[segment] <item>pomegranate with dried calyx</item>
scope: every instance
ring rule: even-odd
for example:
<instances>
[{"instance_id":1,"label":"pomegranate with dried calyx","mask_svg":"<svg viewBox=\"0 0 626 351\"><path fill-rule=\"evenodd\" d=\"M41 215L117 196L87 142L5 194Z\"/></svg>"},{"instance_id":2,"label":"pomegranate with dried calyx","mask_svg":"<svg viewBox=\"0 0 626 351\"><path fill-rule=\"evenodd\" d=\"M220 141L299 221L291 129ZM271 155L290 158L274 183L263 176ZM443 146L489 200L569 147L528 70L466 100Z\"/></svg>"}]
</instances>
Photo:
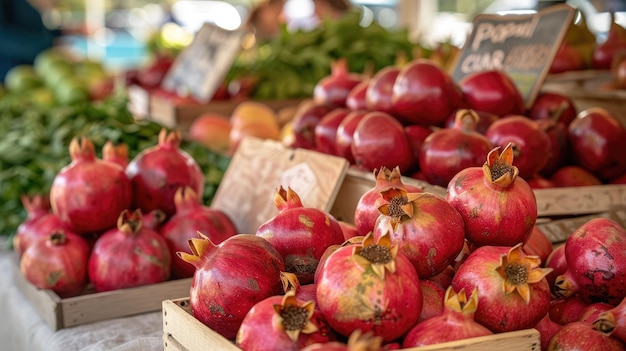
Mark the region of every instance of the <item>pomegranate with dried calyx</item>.
<instances>
[{"instance_id":1,"label":"pomegranate with dried calyx","mask_svg":"<svg viewBox=\"0 0 626 351\"><path fill-rule=\"evenodd\" d=\"M392 245L390 235L384 235L376 242L370 233L364 238L363 243L341 247L332 253L325 261L317 286L317 299L319 307L331 327L338 333L344 336L348 336L357 329L366 332L372 331L374 335L382 337L384 342L392 341L404 335L418 320L423 304L418 275L410 261L399 252L397 245Z\"/></svg>"},{"instance_id":2,"label":"pomegranate with dried calyx","mask_svg":"<svg viewBox=\"0 0 626 351\"><path fill-rule=\"evenodd\" d=\"M599 331L608 336L612 336L626 343L626 299L623 299L619 304L599 314L598 318L593 323L594 329Z\"/></svg>"},{"instance_id":3,"label":"pomegranate with dried calyx","mask_svg":"<svg viewBox=\"0 0 626 351\"><path fill-rule=\"evenodd\" d=\"M450 286L446 291L444 308L441 314L430 318L420 322L410 330L404 338L402 346L405 348L429 345L475 337L494 334L489 329L478 323L473 319L478 305L478 300L479 293L477 289L473 290L469 298L466 295L465 290L460 290L457 294Z\"/></svg>"},{"instance_id":4,"label":"pomegranate with dried calyx","mask_svg":"<svg viewBox=\"0 0 626 351\"><path fill-rule=\"evenodd\" d=\"M264 222L257 228L256 235L265 239L280 253L283 258L285 266L285 271L295 273L302 285L312 282L320 259L327 247L344 243L343 232L337 220L329 213L313 207L305 207L297 193L289 187L285 189L281 185L274 194L274 204L278 210L278 214Z\"/></svg>"},{"instance_id":5,"label":"pomegranate with dried calyx","mask_svg":"<svg viewBox=\"0 0 626 351\"><path fill-rule=\"evenodd\" d=\"M72 162L60 170L54 178L50 191L50 201L53 213L57 215L68 229L79 234L98 233L114 227L121 211L130 207L134 194L131 187L131 182L120 166L97 158L95 154L94 144L87 138L74 138L70 144L69 150Z\"/></svg>"},{"instance_id":6,"label":"pomegranate with dried calyx","mask_svg":"<svg viewBox=\"0 0 626 351\"><path fill-rule=\"evenodd\" d=\"M487 160L482 167L470 167L459 172L449 183L447 190L447 200L462 215L465 225L465 235L467 240L476 246L491 245L512 246L526 241L533 230L537 217L537 206L534 192L523 178L518 177L518 170L513 164L513 153L512 144L508 144L500 155L498 146L487 155Z\"/></svg>"},{"instance_id":7,"label":"pomegranate with dried calyx","mask_svg":"<svg viewBox=\"0 0 626 351\"><path fill-rule=\"evenodd\" d=\"M616 306L611 304L600 302L592 303L588 305L582 310L580 314L579 321L591 323L595 322L599 318L602 313L606 312L615 308Z\"/></svg>"},{"instance_id":8,"label":"pomegranate with dried calyx","mask_svg":"<svg viewBox=\"0 0 626 351\"><path fill-rule=\"evenodd\" d=\"M452 287L457 291L464 289L471 292L478 287L479 297L478 306L475 316L476 321L496 333L531 328L539 322L549 311L551 298L550 289L545 278L551 269L545 268L540 268L541 262L537 256L529 256L523 253L520 243L514 247L502 246L483 246L475 249L460 266L452 281Z\"/></svg>"},{"instance_id":9,"label":"pomegranate with dried calyx","mask_svg":"<svg viewBox=\"0 0 626 351\"><path fill-rule=\"evenodd\" d=\"M124 170L128 164L129 160L129 155L128 146L123 143L116 145L111 141L109 139L104 145L102 149L102 160L111 162L120 165Z\"/></svg>"},{"instance_id":10,"label":"pomegranate with dried calyx","mask_svg":"<svg viewBox=\"0 0 626 351\"><path fill-rule=\"evenodd\" d=\"M590 351L621 351L626 350L626 346L618 339L611 336L608 336L595 329L591 323L581 322L573 322L564 326L557 332L553 336L547 346L548 351L567 351L571 350Z\"/></svg>"},{"instance_id":11,"label":"pomegranate with dried calyx","mask_svg":"<svg viewBox=\"0 0 626 351\"><path fill-rule=\"evenodd\" d=\"M264 299L282 293L282 285L279 273L285 269L282 257L268 241L260 237L250 234L238 234L227 239L218 245L212 243L210 239L199 232L199 238L194 238L189 241L191 253L177 251L179 257L196 268L190 288L190 305L193 316L207 326L227 339L234 339L241 324L246 315L253 306Z\"/></svg>"},{"instance_id":12,"label":"pomegranate with dried calyx","mask_svg":"<svg viewBox=\"0 0 626 351\"><path fill-rule=\"evenodd\" d=\"M31 242L38 238L47 236L53 229L62 229L63 225L58 216L50 212L50 203L48 194L35 194L33 195L24 195L20 196L22 205L27 215L26 219L19 224L12 239L13 248L18 257L22 255Z\"/></svg>"},{"instance_id":13,"label":"pomegranate with dried calyx","mask_svg":"<svg viewBox=\"0 0 626 351\"><path fill-rule=\"evenodd\" d=\"M238 234L236 226L228 215L224 212L218 209L204 206L198 198L198 194L190 187L181 188L176 192L174 200L176 208L175 214L168 219L159 231L167 242L172 258L172 275L176 278L185 278L192 277L196 269L176 256L176 252L186 250L190 239L197 237L197 233L200 232L209 237L214 244L219 244L231 236Z\"/></svg>"},{"instance_id":14,"label":"pomegranate with dried calyx","mask_svg":"<svg viewBox=\"0 0 626 351\"><path fill-rule=\"evenodd\" d=\"M616 222L608 218L599 217L589 220L578 228L567 238L564 248L568 270L556 278L554 291L557 296L567 297L577 293L586 303L599 302L605 302L618 305L626 295L626 282L623 278L626 274L626 230Z\"/></svg>"},{"instance_id":15,"label":"pomegranate with dried calyx","mask_svg":"<svg viewBox=\"0 0 626 351\"><path fill-rule=\"evenodd\" d=\"M167 129L162 128L158 137L158 145L143 150L133 158L126 169L126 174L131 181L133 192L133 203L136 208L140 208L144 213L156 209L160 209L169 217L174 214L176 209L174 201L175 193L179 188L189 186L198 194L204 194L204 175L196 161L186 152L179 148L181 140L181 133L177 130L168 133Z\"/></svg>"},{"instance_id":16,"label":"pomegranate with dried calyx","mask_svg":"<svg viewBox=\"0 0 626 351\"><path fill-rule=\"evenodd\" d=\"M366 79L366 75L350 72L349 69L347 59L341 58L331 63L331 71L330 75L323 78L315 85L313 92L313 99L316 103L329 105L336 107L345 107L347 97L351 90L365 79Z\"/></svg>"},{"instance_id":17,"label":"pomegranate with dried calyx","mask_svg":"<svg viewBox=\"0 0 626 351\"><path fill-rule=\"evenodd\" d=\"M376 201L380 213L374 225L373 233L376 240L389 234L394 245L398 245L399 250L414 266L420 278L425 279L436 275L441 272L454 261L463 248L465 241L465 232L463 219L456 209L442 197L426 192L410 193L406 189L390 187L380 191L381 197Z\"/></svg>"},{"instance_id":18,"label":"pomegranate with dried calyx","mask_svg":"<svg viewBox=\"0 0 626 351\"><path fill-rule=\"evenodd\" d=\"M104 232L96 241L89 259L88 270L89 278L96 291L100 292L140 286L163 282L169 279L171 271L171 255L166 241L159 233L142 225L142 212L138 209L133 212L125 210L119 214L117 227Z\"/></svg>"}]
</instances>

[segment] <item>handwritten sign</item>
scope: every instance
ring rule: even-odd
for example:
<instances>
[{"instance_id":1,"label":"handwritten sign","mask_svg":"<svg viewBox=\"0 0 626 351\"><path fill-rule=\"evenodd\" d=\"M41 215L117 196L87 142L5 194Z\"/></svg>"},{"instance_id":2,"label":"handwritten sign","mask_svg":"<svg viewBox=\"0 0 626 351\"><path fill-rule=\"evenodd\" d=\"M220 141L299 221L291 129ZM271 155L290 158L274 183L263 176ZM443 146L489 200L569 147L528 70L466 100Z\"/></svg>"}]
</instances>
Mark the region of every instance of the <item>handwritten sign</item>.
<instances>
[{"instance_id":1,"label":"handwritten sign","mask_svg":"<svg viewBox=\"0 0 626 351\"><path fill-rule=\"evenodd\" d=\"M456 82L473 73L488 70L501 70L507 73L515 83L522 95L528 108L532 105L548 73L549 69L575 13L575 9L570 6L561 4L551 6L535 14L523 15L496 15L486 14L476 16L473 22L473 29L466 43L453 64L452 77Z\"/></svg>"},{"instance_id":2,"label":"handwritten sign","mask_svg":"<svg viewBox=\"0 0 626 351\"><path fill-rule=\"evenodd\" d=\"M242 140L234 154L210 206L218 208L228 214L237 226L239 232L254 234L259 226L278 213L274 203L274 197L277 189L291 187L301 199L303 206L316 208L329 212L335 200L349 165L347 161L343 158L303 149L293 149L285 147L281 142L248 137Z\"/></svg>"},{"instance_id":3,"label":"handwritten sign","mask_svg":"<svg viewBox=\"0 0 626 351\"><path fill-rule=\"evenodd\" d=\"M242 30L226 30L206 22L195 36L193 41L181 52L164 78L162 87L167 90L177 92L183 91L191 95L197 100L205 103L210 100L228 72L241 47L241 42L246 32Z\"/></svg>"}]
</instances>

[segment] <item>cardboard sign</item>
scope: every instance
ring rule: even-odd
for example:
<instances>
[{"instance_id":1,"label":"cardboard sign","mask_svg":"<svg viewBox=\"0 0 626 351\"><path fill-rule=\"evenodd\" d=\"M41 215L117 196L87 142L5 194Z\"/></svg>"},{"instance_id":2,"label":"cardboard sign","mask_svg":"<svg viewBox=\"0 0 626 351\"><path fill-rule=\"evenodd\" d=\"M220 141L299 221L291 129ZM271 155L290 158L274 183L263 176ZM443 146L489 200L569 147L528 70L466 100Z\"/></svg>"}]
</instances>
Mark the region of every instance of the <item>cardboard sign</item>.
<instances>
[{"instance_id":1,"label":"cardboard sign","mask_svg":"<svg viewBox=\"0 0 626 351\"><path fill-rule=\"evenodd\" d=\"M512 78L523 97L527 107L532 105L548 73L549 69L575 13L575 9L567 5L560 4L551 6L535 14L525 15L479 15L474 18L472 32L452 66L452 77L457 82L472 73L489 70L501 70L505 72Z\"/></svg>"},{"instance_id":2,"label":"cardboard sign","mask_svg":"<svg viewBox=\"0 0 626 351\"><path fill-rule=\"evenodd\" d=\"M274 204L274 199L277 189L291 187L301 199L303 206L316 208L329 212L334 202L349 165L347 161L343 158L303 149L291 149L276 141L247 137L242 140L234 154L210 206L226 212L236 225L240 233L254 234L260 225L276 215L278 211Z\"/></svg>"},{"instance_id":3,"label":"cardboard sign","mask_svg":"<svg viewBox=\"0 0 626 351\"><path fill-rule=\"evenodd\" d=\"M206 22L201 29L197 32L191 44L179 54L162 82L162 88L171 91L188 93L197 100L205 103L210 100L223 80L241 49L241 42L246 31L242 30L226 30Z\"/></svg>"}]
</instances>

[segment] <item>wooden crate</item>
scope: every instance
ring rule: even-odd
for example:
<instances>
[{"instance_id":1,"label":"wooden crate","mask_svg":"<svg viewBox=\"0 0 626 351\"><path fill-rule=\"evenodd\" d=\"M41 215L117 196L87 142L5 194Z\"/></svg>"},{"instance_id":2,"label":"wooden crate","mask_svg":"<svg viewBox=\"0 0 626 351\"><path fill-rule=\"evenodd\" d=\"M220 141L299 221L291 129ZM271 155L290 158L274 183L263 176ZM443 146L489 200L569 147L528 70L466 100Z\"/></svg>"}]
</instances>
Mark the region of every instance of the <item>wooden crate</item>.
<instances>
[{"instance_id":1,"label":"wooden crate","mask_svg":"<svg viewBox=\"0 0 626 351\"><path fill-rule=\"evenodd\" d=\"M17 257L14 266L15 284L22 293L53 331L89 323L110 319L157 311L161 310L162 302L165 300L188 295L191 284L191 278L173 280L161 283L100 293L88 289L83 295L63 299L51 290L37 288L25 279L19 269Z\"/></svg>"},{"instance_id":2,"label":"wooden crate","mask_svg":"<svg viewBox=\"0 0 626 351\"><path fill-rule=\"evenodd\" d=\"M577 216L552 220L544 221L537 224L538 228L544 233L553 244L563 243L569 235L579 227L591 219L600 217L612 219L626 229L626 206L622 206L622 207L609 211L597 213L589 215Z\"/></svg>"},{"instance_id":3,"label":"wooden crate","mask_svg":"<svg viewBox=\"0 0 626 351\"><path fill-rule=\"evenodd\" d=\"M189 297L172 300L165 300L162 307L164 331L163 335L164 349L168 351L201 351L208 350L241 351L233 342L226 339L203 324L192 315L190 310ZM402 349L408 351L496 351L502 350L513 351L540 351L540 335L536 329L527 329L518 331L503 333L428 346Z\"/></svg>"}]
</instances>

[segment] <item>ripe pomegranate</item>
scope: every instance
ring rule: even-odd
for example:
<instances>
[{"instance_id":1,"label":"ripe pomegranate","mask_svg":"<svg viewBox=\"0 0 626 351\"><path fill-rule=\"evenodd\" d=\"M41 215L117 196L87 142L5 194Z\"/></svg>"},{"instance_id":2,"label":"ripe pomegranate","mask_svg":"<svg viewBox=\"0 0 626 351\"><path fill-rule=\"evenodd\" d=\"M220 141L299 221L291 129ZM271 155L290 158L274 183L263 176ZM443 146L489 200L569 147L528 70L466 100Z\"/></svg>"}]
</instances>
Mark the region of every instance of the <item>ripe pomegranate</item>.
<instances>
[{"instance_id":1,"label":"ripe pomegranate","mask_svg":"<svg viewBox=\"0 0 626 351\"><path fill-rule=\"evenodd\" d=\"M526 180L528 184L533 190L538 189L545 189L552 188L556 187L556 186L553 181L547 178L546 178L540 174L537 174L527 179Z\"/></svg>"},{"instance_id":2,"label":"ripe pomegranate","mask_svg":"<svg viewBox=\"0 0 626 351\"><path fill-rule=\"evenodd\" d=\"M283 286L283 291L285 294L289 292L293 292L298 299L304 301L312 301L317 305L316 288L316 283L301 285L296 275L292 273L288 272L281 272L280 275L281 282ZM317 309L317 306L314 307Z\"/></svg>"},{"instance_id":3,"label":"ripe pomegranate","mask_svg":"<svg viewBox=\"0 0 626 351\"><path fill-rule=\"evenodd\" d=\"M488 112L496 115L502 117L509 115L523 115L525 111L524 101L522 96L514 82L505 72L498 70L485 70L470 74L461 79L458 84L463 93L464 99L470 109Z\"/></svg>"},{"instance_id":4,"label":"ripe pomegranate","mask_svg":"<svg viewBox=\"0 0 626 351\"><path fill-rule=\"evenodd\" d=\"M421 192L421 188L403 182L399 167L389 168L384 166L373 171L375 182L374 186L362 194L355 207L354 218L354 223L357 230L358 234L364 236L371 231L373 231L376 220L380 214L376 202L381 196L380 192L385 189L392 187L403 188L410 192L414 193Z\"/></svg>"},{"instance_id":5,"label":"ripe pomegranate","mask_svg":"<svg viewBox=\"0 0 626 351\"><path fill-rule=\"evenodd\" d=\"M590 323L596 322L602 313L610 310L615 308L616 306L611 304L600 302L596 302L598 303L593 303L589 304L582 310L580 314L579 321Z\"/></svg>"},{"instance_id":6,"label":"ripe pomegranate","mask_svg":"<svg viewBox=\"0 0 626 351\"><path fill-rule=\"evenodd\" d=\"M366 110L355 110L351 112L342 120L337 128L335 139L335 147L336 155L343 157L352 165L356 162L352 153L352 145L354 138L354 132L358 124L365 116L370 111Z\"/></svg>"},{"instance_id":7,"label":"ripe pomegranate","mask_svg":"<svg viewBox=\"0 0 626 351\"><path fill-rule=\"evenodd\" d=\"M476 321L494 332L504 332L530 328L534 326L548 313L550 305L550 289L544 276L549 273L550 269L540 268L541 260L536 256L529 256L523 253L520 244L512 247L504 246L483 246L474 250L458 269L453 279L451 286L457 291L461 290L472 291L477 287L479 292L479 299L475 317Z\"/></svg>"},{"instance_id":8,"label":"ripe pomegranate","mask_svg":"<svg viewBox=\"0 0 626 351\"><path fill-rule=\"evenodd\" d=\"M565 325L580 320L583 310L589 305L579 297L575 295L573 295L566 298L553 298L550 305L549 313L550 319L561 325Z\"/></svg>"},{"instance_id":9,"label":"ripe pomegranate","mask_svg":"<svg viewBox=\"0 0 626 351\"><path fill-rule=\"evenodd\" d=\"M623 343L619 340L610 336L607 336L600 332L594 329L592 324L583 322L573 322L562 327L551 339L547 347L548 351L574 350L597 351L622 351L626 349Z\"/></svg>"},{"instance_id":10,"label":"ripe pomegranate","mask_svg":"<svg viewBox=\"0 0 626 351\"><path fill-rule=\"evenodd\" d=\"M393 88L392 99L395 114L405 122L419 124L425 126L442 126L451 111L459 107L462 101L462 95L459 88L448 73L432 61L425 59L414 59L403 66L395 81Z\"/></svg>"},{"instance_id":11,"label":"ripe pomegranate","mask_svg":"<svg viewBox=\"0 0 626 351\"><path fill-rule=\"evenodd\" d=\"M534 329L538 330L540 334L540 338L541 350L543 351L547 350L547 347L551 338L561 329L561 325L551 320L547 313L534 327Z\"/></svg>"},{"instance_id":12,"label":"ripe pomegranate","mask_svg":"<svg viewBox=\"0 0 626 351\"><path fill-rule=\"evenodd\" d=\"M336 107L345 107L347 97L350 91L363 80L366 79L364 75L355 73L349 71L348 62L344 57L331 62L331 73L316 83L313 92L313 99L316 103L329 105Z\"/></svg>"},{"instance_id":13,"label":"ripe pomegranate","mask_svg":"<svg viewBox=\"0 0 626 351\"><path fill-rule=\"evenodd\" d=\"M190 239L197 237L197 233L200 232L209 237L214 244L219 244L231 236L238 234L236 226L228 215L224 212L216 208L207 207L203 205L194 190L190 187L181 188L176 192L174 200L176 208L175 214L169 218L159 231L166 241L172 258L172 275L176 278L185 278L192 277L195 271L195 267L185 262L176 256L176 252L186 250Z\"/></svg>"},{"instance_id":14,"label":"ripe pomegranate","mask_svg":"<svg viewBox=\"0 0 626 351\"><path fill-rule=\"evenodd\" d=\"M568 137L568 131L567 126L562 123L547 119L536 120L536 122L539 128L545 132L549 140L549 146L547 160L543 167L539 170L539 174L549 177L557 170L570 162L570 149Z\"/></svg>"},{"instance_id":15,"label":"ripe pomegranate","mask_svg":"<svg viewBox=\"0 0 626 351\"><path fill-rule=\"evenodd\" d=\"M228 339L234 339L245 316L255 304L269 297L281 293L282 285L279 272L284 271L284 263L282 257L266 239L250 234L238 234L227 239L217 246L207 237L199 233L199 238L192 238L189 243L191 253L178 252L179 257L196 268L190 288L190 305L193 316L213 330Z\"/></svg>"},{"instance_id":16,"label":"ripe pomegranate","mask_svg":"<svg viewBox=\"0 0 626 351\"><path fill-rule=\"evenodd\" d=\"M536 120L552 120L560 123L564 126L567 127L571 121L575 119L578 112L571 98L562 94L554 92L545 92L539 92L528 112L527 116L531 119Z\"/></svg>"},{"instance_id":17,"label":"ripe pomegranate","mask_svg":"<svg viewBox=\"0 0 626 351\"><path fill-rule=\"evenodd\" d=\"M392 66L394 65L384 67L375 73L374 75L370 80L366 90L365 103L367 109L385 112L394 115L394 105L392 100L394 84L401 70L400 66Z\"/></svg>"},{"instance_id":18,"label":"ripe pomegranate","mask_svg":"<svg viewBox=\"0 0 626 351\"><path fill-rule=\"evenodd\" d=\"M317 299L320 309L331 327L338 333L346 337L359 328L363 333L371 331L377 336L381 336L384 342L393 341L406 333L418 320L423 304L418 275L410 262L402 253L398 252L398 246L392 245L391 238L386 234L376 242L370 233L364 238L363 243L341 247L332 253L325 262L317 286Z\"/></svg>"},{"instance_id":19,"label":"ripe pomegranate","mask_svg":"<svg viewBox=\"0 0 626 351\"><path fill-rule=\"evenodd\" d=\"M285 190L281 185L274 194L274 205L278 210L278 214L264 222L257 228L256 235L265 239L275 248L284 259L285 271L295 273L302 285L312 282L320 259L324 252L329 246L344 243L343 233L337 219L327 212L316 208L303 206L300 198L296 192L289 187Z\"/></svg>"},{"instance_id":20,"label":"ripe pomegranate","mask_svg":"<svg viewBox=\"0 0 626 351\"><path fill-rule=\"evenodd\" d=\"M450 128L444 128L436 130L425 139L420 151L418 159L420 168L424 174L429 183L443 187L447 187L450 180L460 171L466 168L481 166L493 146L490 140L484 135L477 132L476 127L480 117L474 110L460 109L457 113L454 126Z\"/></svg>"},{"instance_id":21,"label":"ripe pomegranate","mask_svg":"<svg viewBox=\"0 0 626 351\"><path fill-rule=\"evenodd\" d=\"M102 159L105 161L109 161L119 165L124 169L127 167L129 160L129 154L128 147L125 143L121 143L115 146L112 141L108 140L104 145L102 149Z\"/></svg>"},{"instance_id":22,"label":"ripe pomegranate","mask_svg":"<svg viewBox=\"0 0 626 351\"><path fill-rule=\"evenodd\" d=\"M319 123L315 126L314 131L315 147L317 151L332 155L337 155L335 144L337 129L342 120L350 113L350 110L346 108L335 108L320 119Z\"/></svg>"},{"instance_id":23,"label":"ripe pomegranate","mask_svg":"<svg viewBox=\"0 0 626 351\"><path fill-rule=\"evenodd\" d=\"M294 138L293 143L288 146L312 150L316 149L315 128L323 117L335 109L334 106L324 103L318 103L310 101L300 105L297 110L291 122Z\"/></svg>"},{"instance_id":24,"label":"ripe pomegranate","mask_svg":"<svg viewBox=\"0 0 626 351\"><path fill-rule=\"evenodd\" d=\"M296 297L294 292L290 291L283 296L275 296L269 297L255 304L245 316L237 333L235 341L236 345L245 351L272 351L276 350L295 351L312 344L328 342L337 339L320 312L315 310L315 303L311 301L304 301Z\"/></svg>"},{"instance_id":25,"label":"ripe pomegranate","mask_svg":"<svg viewBox=\"0 0 626 351\"><path fill-rule=\"evenodd\" d=\"M444 311L444 306L446 291L439 283L428 279L420 279L420 286L422 294L423 302L422 310L419 317L418 322L440 315Z\"/></svg>"},{"instance_id":26,"label":"ripe pomegranate","mask_svg":"<svg viewBox=\"0 0 626 351\"><path fill-rule=\"evenodd\" d=\"M143 227L141 211L137 209L133 212L125 210L120 213L116 228L111 229L102 234L95 242L88 262L88 276L96 291L102 292L163 282L169 279L171 271L171 258L167 243L163 237L156 231Z\"/></svg>"},{"instance_id":27,"label":"ripe pomegranate","mask_svg":"<svg viewBox=\"0 0 626 351\"><path fill-rule=\"evenodd\" d=\"M56 215L52 214L50 210L49 194L40 194L28 195L24 194L20 197L23 208L26 212L26 217L18 226L15 234L12 239L13 248L19 258L30 243L35 238L41 236L45 236L49 234L49 229L44 232L36 228L43 222L49 221L49 218L54 217L58 219ZM57 224L61 225L60 220Z\"/></svg>"},{"instance_id":28,"label":"ripe pomegranate","mask_svg":"<svg viewBox=\"0 0 626 351\"><path fill-rule=\"evenodd\" d=\"M565 243L565 254L568 268L566 272L556 278L555 287L555 292L557 296L567 297L577 293L586 303L603 302L618 304L626 295L626 282L623 278L626 274L626 230L616 222L608 218L598 217L588 221L576 229L567 239Z\"/></svg>"},{"instance_id":29,"label":"ripe pomegranate","mask_svg":"<svg viewBox=\"0 0 626 351\"><path fill-rule=\"evenodd\" d=\"M413 152L413 156L416 161L414 169L417 170L419 167L419 158L422 147L426 139L429 135L433 133L433 129L423 126L415 124L410 124L412 125L405 126L404 129L408 139Z\"/></svg>"},{"instance_id":30,"label":"ripe pomegranate","mask_svg":"<svg viewBox=\"0 0 626 351\"><path fill-rule=\"evenodd\" d=\"M59 230L55 230L48 233L48 237L42 237L31 243L22 255L19 266L20 271L29 282L39 289L50 289L63 298L79 295L87 285L87 264L90 252L90 247L84 238L74 232Z\"/></svg>"},{"instance_id":31,"label":"ripe pomegranate","mask_svg":"<svg viewBox=\"0 0 626 351\"><path fill-rule=\"evenodd\" d=\"M440 343L493 334L489 329L478 323L474 319L479 299L479 294L477 289L473 290L469 298L466 295L465 290L460 290L458 294L450 287L446 290L444 308L441 314L420 322L411 329L404 338L402 346L406 348L437 344Z\"/></svg>"},{"instance_id":32,"label":"ripe pomegranate","mask_svg":"<svg viewBox=\"0 0 626 351\"><path fill-rule=\"evenodd\" d=\"M501 117L491 113L483 111L473 110L478 116L478 121L475 126L475 131L479 133L484 135L489 126L498 119ZM456 122L456 117L459 111L468 109L464 108L458 108L452 111L446 120L445 125L446 128L453 128Z\"/></svg>"},{"instance_id":33,"label":"ripe pomegranate","mask_svg":"<svg viewBox=\"0 0 626 351\"><path fill-rule=\"evenodd\" d=\"M384 350L381 336L374 336L372 332L362 333L362 331L357 329L351 333L346 343L338 341L332 341L310 345L300 350L301 351L355 351L359 350L364 351L379 351Z\"/></svg>"},{"instance_id":34,"label":"ripe pomegranate","mask_svg":"<svg viewBox=\"0 0 626 351\"><path fill-rule=\"evenodd\" d=\"M519 172L519 177L526 179L531 177L543 169L548 161L549 155L546 151L550 149L551 145L549 137L545 130L540 128L538 123L522 115L512 115L498 120L491 124L485 134L494 146L504 147L509 144L513 145L514 163Z\"/></svg>"},{"instance_id":35,"label":"ripe pomegranate","mask_svg":"<svg viewBox=\"0 0 626 351\"><path fill-rule=\"evenodd\" d=\"M553 244L546 235L539 227L535 225L528 239L523 246L523 250L526 254L531 255L538 256L541 260L541 262L546 262L553 249Z\"/></svg>"},{"instance_id":36,"label":"ripe pomegranate","mask_svg":"<svg viewBox=\"0 0 626 351\"><path fill-rule=\"evenodd\" d=\"M517 168L513 164L513 153L512 144L508 144L500 155L498 147L494 148L488 155L483 167L470 167L459 172L449 183L447 190L447 200L461 215L465 223L465 235L467 240L476 246L491 245L513 246L518 243L524 243L532 232L537 216L537 207L534 193L526 181L519 177Z\"/></svg>"},{"instance_id":37,"label":"ripe pomegranate","mask_svg":"<svg viewBox=\"0 0 626 351\"><path fill-rule=\"evenodd\" d=\"M605 335L614 337L626 343L626 299L622 299L622 301L608 310L600 313L598 317L593 323L594 329L595 329L601 332Z\"/></svg>"},{"instance_id":38,"label":"ripe pomegranate","mask_svg":"<svg viewBox=\"0 0 626 351\"><path fill-rule=\"evenodd\" d=\"M361 82L351 89L346 98L346 107L351 110L362 110L367 109L366 104L365 95L366 97L367 88L369 84L369 78L364 78Z\"/></svg>"},{"instance_id":39,"label":"ripe pomegranate","mask_svg":"<svg viewBox=\"0 0 626 351\"><path fill-rule=\"evenodd\" d=\"M441 272L454 261L463 248L465 241L465 232L463 219L456 209L442 197L426 192L410 193L406 189L390 187L380 191L381 196L377 201L378 208L380 213L374 225L373 235L377 240L388 234L394 245L398 245L399 250L414 266L420 278L425 279L436 275Z\"/></svg>"},{"instance_id":40,"label":"ripe pomegranate","mask_svg":"<svg viewBox=\"0 0 626 351\"><path fill-rule=\"evenodd\" d=\"M127 208L131 205L133 194L130 181L122 168L110 162L101 160L96 157L93 143L88 138L72 138L69 149L71 163L60 170L54 178L50 191L50 201L53 213L57 215L68 229L79 234L98 233L114 227L120 212Z\"/></svg>"},{"instance_id":41,"label":"ripe pomegranate","mask_svg":"<svg viewBox=\"0 0 626 351\"><path fill-rule=\"evenodd\" d=\"M389 168L399 167L401 172L405 172L411 168L415 163L413 156L413 152L403 127L397 119L384 112L373 111L366 114L356 127L353 136L353 141L351 149L356 165L364 170L371 171L382 166Z\"/></svg>"},{"instance_id":42,"label":"ripe pomegranate","mask_svg":"<svg viewBox=\"0 0 626 351\"><path fill-rule=\"evenodd\" d=\"M586 186L603 185L602 181L592 173L583 167L575 165L565 165L560 167L550 176L549 180L557 187L569 187Z\"/></svg>"},{"instance_id":43,"label":"ripe pomegranate","mask_svg":"<svg viewBox=\"0 0 626 351\"><path fill-rule=\"evenodd\" d=\"M126 174L131 181L133 189L133 203L135 208L140 208L144 213L156 209L160 209L169 217L174 214L176 209L174 201L175 193L179 188L189 186L198 194L204 194L204 174L195 160L187 153L179 147L181 140L181 135L178 129L169 133L164 127L160 132L158 138L158 144L143 150L133 158L126 169Z\"/></svg>"},{"instance_id":44,"label":"ripe pomegranate","mask_svg":"<svg viewBox=\"0 0 626 351\"><path fill-rule=\"evenodd\" d=\"M544 262L544 267L553 269L546 277L552 292L554 295L554 284L558 276L565 273L567 270L567 265L565 253L565 245L566 244L562 243L555 246L553 250L548 257Z\"/></svg>"}]
</instances>

